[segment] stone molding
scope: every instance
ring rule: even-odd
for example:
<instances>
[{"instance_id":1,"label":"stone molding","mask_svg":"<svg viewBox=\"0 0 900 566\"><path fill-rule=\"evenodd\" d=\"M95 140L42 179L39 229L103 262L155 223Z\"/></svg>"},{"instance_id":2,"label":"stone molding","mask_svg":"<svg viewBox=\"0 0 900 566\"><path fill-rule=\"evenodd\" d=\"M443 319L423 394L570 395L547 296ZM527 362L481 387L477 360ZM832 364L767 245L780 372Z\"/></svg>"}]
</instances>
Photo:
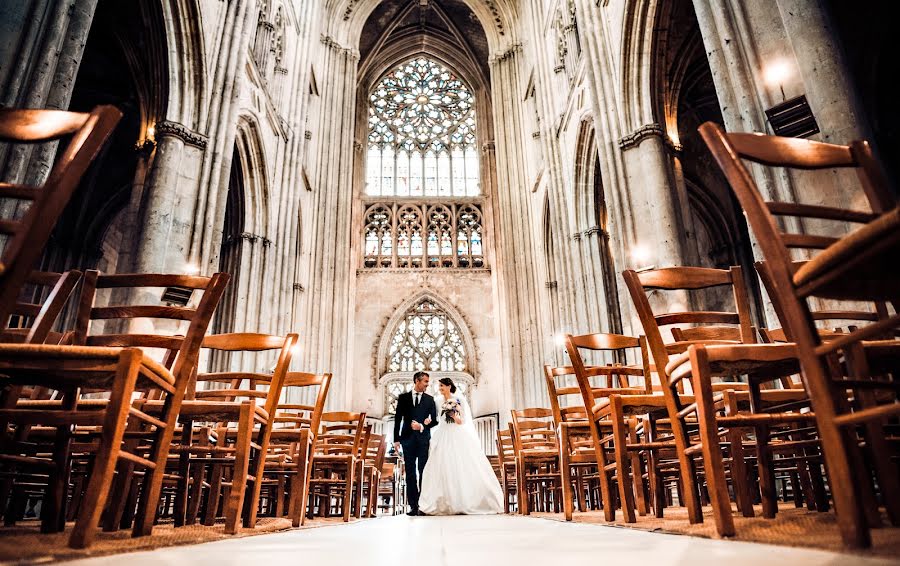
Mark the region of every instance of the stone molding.
<instances>
[{"instance_id":1,"label":"stone molding","mask_svg":"<svg viewBox=\"0 0 900 566\"><path fill-rule=\"evenodd\" d=\"M358 61L360 56L358 50L346 47L345 47L332 37L328 35L322 34L320 37L320 42L327 47L350 56L354 60Z\"/></svg>"},{"instance_id":2,"label":"stone molding","mask_svg":"<svg viewBox=\"0 0 900 566\"><path fill-rule=\"evenodd\" d=\"M264 247L269 247L274 243L270 240L260 235L247 232L242 232L238 237L243 240L247 240L250 244L254 244L260 240Z\"/></svg>"},{"instance_id":3,"label":"stone molding","mask_svg":"<svg viewBox=\"0 0 900 566\"><path fill-rule=\"evenodd\" d=\"M382 268L374 267L372 268L363 268L357 269L357 275L379 273L402 273L409 274L425 272L454 273L491 273L491 267L473 267L469 268L463 267L434 267L422 268L384 267Z\"/></svg>"},{"instance_id":4,"label":"stone molding","mask_svg":"<svg viewBox=\"0 0 900 566\"><path fill-rule=\"evenodd\" d=\"M517 43L512 44L507 50L498 52L490 58L490 64L493 65L500 62L513 57L518 53L522 51L522 44L517 42Z\"/></svg>"},{"instance_id":5,"label":"stone molding","mask_svg":"<svg viewBox=\"0 0 900 566\"><path fill-rule=\"evenodd\" d=\"M496 27L500 36L504 36L505 32L503 22L500 13L500 11L496 4L495 0L483 0L484 3L490 11L494 21Z\"/></svg>"},{"instance_id":6,"label":"stone molding","mask_svg":"<svg viewBox=\"0 0 900 566\"><path fill-rule=\"evenodd\" d=\"M170 135L181 139L186 145L190 145L202 149L206 149L208 142L208 138L201 134L192 131L182 124L172 121L164 120L155 124L155 136L158 138L165 135Z\"/></svg>"},{"instance_id":7,"label":"stone molding","mask_svg":"<svg viewBox=\"0 0 900 566\"><path fill-rule=\"evenodd\" d=\"M545 282L545 287L548 289L556 289L558 286L558 281L553 280L555 281L549 281Z\"/></svg>"},{"instance_id":8,"label":"stone molding","mask_svg":"<svg viewBox=\"0 0 900 566\"><path fill-rule=\"evenodd\" d=\"M589 228L582 232L584 237L589 237L593 235L599 234L605 237L608 237L608 232L598 225L596 225Z\"/></svg>"},{"instance_id":9,"label":"stone molding","mask_svg":"<svg viewBox=\"0 0 900 566\"><path fill-rule=\"evenodd\" d=\"M490 140L482 144L482 152L486 153L495 151L496 147L496 144L494 140Z\"/></svg>"},{"instance_id":10,"label":"stone molding","mask_svg":"<svg viewBox=\"0 0 900 566\"><path fill-rule=\"evenodd\" d=\"M300 283L293 283L292 287L293 289L301 292L305 292L305 290L304 286Z\"/></svg>"},{"instance_id":11,"label":"stone molding","mask_svg":"<svg viewBox=\"0 0 900 566\"><path fill-rule=\"evenodd\" d=\"M652 123L642 126L630 134L627 135L618 140L619 147L623 150L627 150L638 146L644 140L650 137L656 136L661 138L665 145L671 150L675 152L681 151L681 144L675 144L665 131L661 125L657 123Z\"/></svg>"},{"instance_id":12,"label":"stone molding","mask_svg":"<svg viewBox=\"0 0 900 566\"><path fill-rule=\"evenodd\" d=\"M572 235L572 239L575 241L580 241L582 236L582 233L580 232L576 232Z\"/></svg>"}]
</instances>

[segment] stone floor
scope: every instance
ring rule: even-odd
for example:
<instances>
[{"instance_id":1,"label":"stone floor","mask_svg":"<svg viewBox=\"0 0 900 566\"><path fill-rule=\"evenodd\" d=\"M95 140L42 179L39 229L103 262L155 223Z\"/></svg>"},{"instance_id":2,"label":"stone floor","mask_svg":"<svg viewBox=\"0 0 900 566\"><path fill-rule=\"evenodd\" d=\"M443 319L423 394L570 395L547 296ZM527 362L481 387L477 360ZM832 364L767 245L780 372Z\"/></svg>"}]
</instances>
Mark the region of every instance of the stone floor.
<instances>
[{"instance_id":1,"label":"stone floor","mask_svg":"<svg viewBox=\"0 0 900 566\"><path fill-rule=\"evenodd\" d=\"M170 564L236 565L261 564L268 566L287 564L394 566L401 564L437 566L530 565L571 566L606 564L650 564L654 566L715 564L721 566L790 564L794 566L832 564L840 566L894 564L899 562L822 551L646 532L605 526L567 523L513 516L417 517L399 516L299 531L294 531L123 555L81 560L71 564L136 566Z\"/></svg>"}]
</instances>

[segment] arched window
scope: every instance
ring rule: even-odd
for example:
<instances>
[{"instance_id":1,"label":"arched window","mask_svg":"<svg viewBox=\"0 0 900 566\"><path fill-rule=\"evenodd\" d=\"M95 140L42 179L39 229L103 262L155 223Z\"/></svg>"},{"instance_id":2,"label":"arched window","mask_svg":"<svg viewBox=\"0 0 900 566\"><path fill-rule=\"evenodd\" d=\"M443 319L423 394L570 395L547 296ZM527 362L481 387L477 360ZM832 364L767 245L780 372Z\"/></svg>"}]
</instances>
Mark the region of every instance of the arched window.
<instances>
[{"instance_id":1,"label":"arched window","mask_svg":"<svg viewBox=\"0 0 900 566\"><path fill-rule=\"evenodd\" d=\"M393 69L378 82L370 94L368 149L366 169L366 194L373 196L431 197L473 197L481 194L479 164L475 132L476 122L473 94L460 78L447 68L427 58L421 57L407 61Z\"/></svg>"},{"instance_id":2,"label":"arched window","mask_svg":"<svg viewBox=\"0 0 900 566\"><path fill-rule=\"evenodd\" d=\"M433 300L426 298L416 304L399 324L391 340L388 367L388 372L412 372L421 370L435 372L466 372L467 360L464 342L456 324Z\"/></svg>"}]
</instances>

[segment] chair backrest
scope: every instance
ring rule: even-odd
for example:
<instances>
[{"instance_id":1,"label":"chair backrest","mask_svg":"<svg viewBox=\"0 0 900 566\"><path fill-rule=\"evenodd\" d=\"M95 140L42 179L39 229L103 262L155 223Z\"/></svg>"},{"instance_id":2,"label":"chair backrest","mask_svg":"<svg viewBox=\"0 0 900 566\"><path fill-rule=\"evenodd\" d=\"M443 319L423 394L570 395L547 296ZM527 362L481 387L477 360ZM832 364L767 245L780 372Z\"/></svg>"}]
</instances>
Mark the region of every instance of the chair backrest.
<instances>
[{"instance_id":1,"label":"chair backrest","mask_svg":"<svg viewBox=\"0 0 900 566\"><path fill-rule=\"evenodd\" d=\"M225 388L197 390L194 396L198 399L211 399L229 401L245 398L254 399L260 398L265 400L264 408L270 418L274 416L280 397L284 380L292 359L293 351L299 336L293 333L282 336L277 336L254 333L229 333L207 336L203 339L202 348L221 352L248 352L279 351L272 374L247 371L236 371L201 373L196 374L196 383L215 383L226 384ZM245 381L247 387L241 387Z\"/></svg>"},{"instance_id":2,"label":"chair backrest","mask_svg":"<svg viewBox=\"0 0 900 566\"><path fill-rule=\"evenodd\" d=\"M544 373L554 419L554 423L557 428L561 422L584 421L588 418L583 406L580 402L573 404L569 400L572 395L580 395L580 390L577 385L573 366L563 366L555 367L545 364ZM570 385L571 381L576 381L576 385Z\"/></svg>"},{"instance_id":3,"label":"chair backrest","mask_svg":"<svg viewBox=\"0 0 900 566\"><path fill-rule=\"evenodd\" d=\"M512 437L512 433L510 429L497 430L497 437L498 459L499 457L501 467L505 465L513 465L515 462L515 455L514 442Z\"/></svg>"},{"instance_id":4,"label":"chair backrest","mask_svg":"<svg viewBox=\"0 0 900 566\"><path fill-rule=\"evenodd\" d=\"M599 399L615 394L625 395L646 394L652 393L652 388L648 349L644 335L638 338L615 334L597 333L577 336L565 335L566 347L578 385L578 390L582 399L586 418ZM619 352L625 355L629 350L634 351L641 365L625 365L618 363L602 365L586 365L582 350L594 352ZM605 383L596 384L591 382L592 377L605 378Z\"/></svg>"},{"instance_id":5,"label":"chair backrest","mask_svg":"<svg viewBox=\"0 0 900 566\"><path fill-rule=\"evenodd\" d=\"M302 391L311 388L316 388L314 404L310 405L295 403L279 402L275 419L275 426L279 428L286 428L307 429L311 431L313 442L319 431L320 424L330 386L332 373L317 374L298 372L288 372L284 378L282 391L300 391L299 397L303 397Z\"/></svg>"},{"instance_id":6,"label":"chair backrest","mask_svg":"<svg viewBox=\"0 0 900 566\"><path fill-rule=\"evenodd\" d=\"M662 377L669 359L669 355L685 351L690 345L698 343L756 343L751 321L749 301L740 266L734 266L727 270L695 267L672 267L639 272L630 269L623 272L623 277L641 322L658 373ZM721 286L730 286L733 294L735 311L701 311L654 313L649 301L648 292L656 290L691 290L706 289ZM673 335L674 342L666 342L662 335L662 328L680 324L713 325L716 330L698 331L688 331L692 336L704 332L700 340L689 339L680 341ZM730 325L738 330L737 341L732 333L727 339L722 339L721 325ZM709 338L713 334L720 338Z\"/></svg>"},{"instance_id":7,"label":"chair backrest","mask_svg":"<svg viewBox=\"0 0 900 566\"><path fill-rule=\"evenodd\" d=\"M22 110L0 109L0 142L25 143L31 144L49 142L71 135L68 145L60 154L43 185L38 187L0 182L0 202L10 199L30 204L21 218L0 218L0 320L4 326L17 300L21 288L36 264L57 221L85 172L122 116L121 112L112 106L97 106L90 114L50 110ZM19 207L7 207L14 211Z\"/></svg>"},{"instance_id":8,"label":"chair backrest","mask_svg":"<svg viewBox=\"0 0 900 566\"><path fill-rule=\"evenodd\" d=\"M99 271L89 270L84 275L73 340L75 344L93 346L136 347L149 350L162 349L168 352L163 363L170 368L176 379L177 389L184 393L196 368L202 342L213 314L221 298L229 278L228 273L217 273L209 277L188 275L130 274L100 275ZM203 291L197 306L173 306L138 304L111 305L100 307L95 306L98 289L128 290L132 293L119 293L131 297L161 296L162 288L179 287L194 291ZM154 321L173 327L188 325L186 331L177 333L112 332L93 334L101 322L113 327L113 331L125 323L151 328ZM149 289L158 289L154 295Z\"/></svg>"},{"instance_id":9,"label":"chair backrest","mask_svg":"<svg viewBox=\"0 0 900 566\"><path fill-rule=\"evenodd\" d=\"M385 435L372 433L369 436L365 452L365 459L366 465L371 466L379 470L383 468L386 452Z\"/></svg>"},{"instance_id":10,"label":"chair backrest","mask_svg":"<svg viewBox=\"0 0 900 566\"><path fill-rule=\"evenodd\" d=\"M528 408L519 410L511 410L512 417L511 422L513 433L513 442L517 455L524 450L556 451L558 447L557 434L553 421L553 411L548 408Z\"/></svg>"},{"instance_id":11,"label":"chair backrest","mask_svg":"<svg viewBox=\"0 0 900 566\"><path fill-rule=\"evenodd\" d=\"M319 434L316 439L315 453L325 455L339 455L357 457L360 452L365 426L365 413L339 412L327 412L322 414Z\"/></svg>"},{"instance_id":12,"label":"chair backrest","mask_svg":"<svg viewBox=\"0 0 900 566\"><path fill-rule=\"evenodd\" d=\"M19 300L14 304L8 320L10 324L5 329L0 327L0 341L7 342L36 344L45 343L59 343L62 334L52 332L52 327L67 303L82 274L79 270L72 270L62 273L38 272L34 271L29 274L22 289Z\"/></svg>"},{"instance_id":13,"label":"chair backrest","mask_svg":"<svg viewBox=\"0 0 900 566\"><path fill-rule=\"evenodd\" d=\"M878 301L897 301L897 289L900 282L896 265L866 265L865 261L874 254L897 248L900 243L900 211L887 189L887 184L867 142L857 141L845 146L798 139L747 133L727 133L718 125L708 122L700 126L700 133L729 182L743 209L765 259L774 292L772 296L773 302L778 303L782 324L803 352L822 344L806 299L810 297L845 300ZM765 201L743 160L767 166L807 170L855 169L871 210L867 212L836 207L785 202ZM843 237L787 232L775 218L796 218L792 225L802 224L804 220L839 223L841 231L844 224L873 225L878 241L872 242L856 237L862 226ZM900 318L894 316L870 325L834 342L829 348L867 338L900 325ZM816 264L816 276L810 279L804 275L805 266L793 260L792 249L805 251L804 259L812 259ZM841 240L845 243L841 253L818 254Z\"/></svg>"}]
</instances>

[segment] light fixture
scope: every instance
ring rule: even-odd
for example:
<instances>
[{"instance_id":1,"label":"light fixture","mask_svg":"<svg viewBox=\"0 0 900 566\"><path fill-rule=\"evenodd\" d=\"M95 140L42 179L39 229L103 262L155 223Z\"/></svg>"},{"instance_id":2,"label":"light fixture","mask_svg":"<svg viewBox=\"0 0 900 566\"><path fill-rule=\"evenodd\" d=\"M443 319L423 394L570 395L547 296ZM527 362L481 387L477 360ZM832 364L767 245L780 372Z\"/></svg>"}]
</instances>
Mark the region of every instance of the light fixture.
<instances>
[{"instance_id":1,"label":"light fixture","mask_svg":"<svg viewBox=\"0 0 900 566\"><path fill-rule=\"evenodd\" d=\"M184 270L185 274L191 275L195 275L199 273L200 269L195 262L187 262L184 266L183 270Z\"/></svg>"},{"instance_id":2,"label":"light fixture","mask_svg":"<svg viewBox=\"0 0 900 566\"><path fill-rule=\"evenodd\" d=\"M786 101L786 96L783 88L783 84L793 73L792 65L785 59L778 59L769 63L763 70L763 80L772 87L777 86L780 90L782 95L782 99Z\"/></svg>"},{"instance_id":3,"label":"light fixture","mask_svg":"<svg viewBox=\"0 0 900 566\"><path fill-rule=\"evenodd\" d=\"M147 140L155 141L155 124L151 124L147 126L145 136Z\"/></svg>"},{"instance_id":4,"label":"light fixture","mask_svg":"<svg viewBox=\"0 0 900 566\"><path fill-rule=\"evenodd\" d=\"M565 334L559 333L554 336L554 342L557 346L561 347L565 347L566 342L565 338Z\"/></svg>"}]
</instances>

